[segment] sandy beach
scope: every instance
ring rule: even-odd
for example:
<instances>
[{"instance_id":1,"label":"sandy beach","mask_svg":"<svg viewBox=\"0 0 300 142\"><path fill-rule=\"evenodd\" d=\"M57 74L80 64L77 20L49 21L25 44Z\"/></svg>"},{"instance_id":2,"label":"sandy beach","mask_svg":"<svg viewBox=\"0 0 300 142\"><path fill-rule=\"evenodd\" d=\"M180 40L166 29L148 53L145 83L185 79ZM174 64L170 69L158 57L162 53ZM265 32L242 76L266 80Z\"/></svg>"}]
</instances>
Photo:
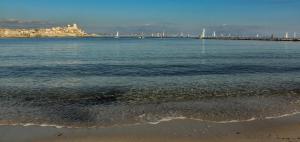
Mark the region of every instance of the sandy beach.
<instances>
[{"instance_id":1,"label":"sandy beach","mask_svg":"<svg viewBox=\"0 0 300 142\"><path fill-rule=\"evenodd\" d=\"M299 15L300 0L153 0L33 0L0 0L0 142L300 142L300 20Z\"/></svg>"},{"instance_id":2,"label":"sandy beach","mask_svg":"<svg viewBox=\"0 0 300 142\"><path fill-rule=\"evenodd\" d=\"M107 128L78 128L74 129L70 128L62 128L31 126L26 127L22 126L0 126L0 141L3 142L182 142L186 141L195 142L220 142L218 141L228 142L296 142L300 141L300 115L295 115L286 117L266 120L257 120L249 122L223 123L219 123L203 122L191 120L175 120L154 125L149 124L132 126L118 126Z\"/></svg>"}]
</instances>

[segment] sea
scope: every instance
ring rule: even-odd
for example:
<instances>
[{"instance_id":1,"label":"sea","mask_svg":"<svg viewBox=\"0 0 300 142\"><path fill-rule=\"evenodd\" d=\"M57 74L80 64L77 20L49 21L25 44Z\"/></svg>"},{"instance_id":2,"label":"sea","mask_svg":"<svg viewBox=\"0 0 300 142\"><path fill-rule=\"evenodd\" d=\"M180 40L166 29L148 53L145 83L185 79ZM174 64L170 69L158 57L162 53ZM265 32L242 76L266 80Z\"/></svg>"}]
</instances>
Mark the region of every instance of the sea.
<instances>
[{"instance_id":1,"label":"sea","mask_svg":"<svg viewBox=\"0 0 300 142\"><path fill-rule=\"evenodd\" d=\"M31 125L65 127L73 128L106 127L130 125L157 124L161 122L176 119L189 119L217 123L228 123L255 120L269 119L294 114L300 113L300 42L246 41L239 41L207 40L180 38L157 39L113 38L9 38L0 40L0 125Z\"/></svg>"}]
</instances>

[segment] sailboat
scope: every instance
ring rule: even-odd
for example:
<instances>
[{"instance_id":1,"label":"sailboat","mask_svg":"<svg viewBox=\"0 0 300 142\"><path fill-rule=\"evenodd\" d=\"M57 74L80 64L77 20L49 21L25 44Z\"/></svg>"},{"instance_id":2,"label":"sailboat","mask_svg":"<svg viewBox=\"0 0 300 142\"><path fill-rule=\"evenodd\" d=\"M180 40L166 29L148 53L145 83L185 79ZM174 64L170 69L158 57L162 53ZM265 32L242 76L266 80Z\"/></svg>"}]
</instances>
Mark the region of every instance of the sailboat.
<instances>
[{"instance_id":1,"label":"sailboat","mask_svg":"<svg viewBox=\"0 0 300 142\"><path fill-rule=\"evenodd\" d=\"M206 38L206 32L205 28L204 28L200 37L202 39Z\"/></svg>"},{"instance_id":2,"label":"sailboat","mask_svg":"<svg viewBox=\"0 0 300 142\"><path fill-rule=\"evenodd\" d=\"M114 37L115 38L119 38L119 33L118 31Z\"/></svg>"},{"instance_id":3,"label":"sailboat","mask_svg":"<svg viewBox=\"0 0 300 142\"><path fill-rule=\"evenodd\" d=\"M142 32L143 33L139 36L137 37L140 39L144 39L145 37L144 38L144 33Z\"/></svg>"}]
</instances>

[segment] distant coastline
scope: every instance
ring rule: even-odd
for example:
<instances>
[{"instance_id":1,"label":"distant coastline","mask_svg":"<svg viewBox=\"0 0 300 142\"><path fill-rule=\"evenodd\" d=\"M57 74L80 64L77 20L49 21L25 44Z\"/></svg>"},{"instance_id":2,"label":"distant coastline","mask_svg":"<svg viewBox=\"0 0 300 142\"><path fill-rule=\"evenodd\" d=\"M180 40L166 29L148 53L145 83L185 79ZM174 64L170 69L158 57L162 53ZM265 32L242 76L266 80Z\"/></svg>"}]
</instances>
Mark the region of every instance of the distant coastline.
<instances>
[{"instance_id":1,"label":"distant coastline","mask_svg":"<svg viewBox=\"0 0 300 142\"><path fill-rule=\"evenodd\" d=\"M267 36L261 37L255 36L257 37L249 36L217 36L216 37L215 32L213 36L206 36L205 33L205 28L203 31L201 35L190 35L186 36L178 35L167 35L163 32L164 33L157 33L156 35L152 34L151 36L142 34L136 34L117 36L113 34L99 34L101 35L93 34L89 34L80 28L77 24L72 24L74 25L69 25L62 27L43 28L35 29L18 29L4 28L0 28L0 38L85 38L89 37L100 38L132 38L145 39L143 38L152 39L169 39L171 38L186 39L219 40L242 40L265 41L280 41L299 42L300 38L295 37L291 38L286 35L286 37L274 37L273 35L268 37Z\"/></svg>"},{"instance_id":2,"label":"distant coastline","mask_svg":"<svg viewBox=\"0 0 300 142\"><path fill-rule=\"evenodd\" d=\"M64 27L55 27L49 28L31 29L6 29L8 28L2 29L0 27L0 38L37 38L42 37L40 38L46 37L44 38L51 37L93 37L97 35L87 33L83 30L78 27L77 24L72 24L74 25L68 25Z\"/></svg>"}]
</instances>

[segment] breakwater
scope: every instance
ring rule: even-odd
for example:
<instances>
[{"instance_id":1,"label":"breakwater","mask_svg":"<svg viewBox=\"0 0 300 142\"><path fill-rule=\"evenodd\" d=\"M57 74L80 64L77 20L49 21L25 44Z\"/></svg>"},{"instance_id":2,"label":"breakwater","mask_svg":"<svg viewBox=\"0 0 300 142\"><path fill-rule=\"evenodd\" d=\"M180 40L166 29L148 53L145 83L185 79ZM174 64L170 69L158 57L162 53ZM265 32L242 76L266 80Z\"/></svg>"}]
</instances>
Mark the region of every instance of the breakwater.
<instances>
[{"instance_id":1,"label":"breakwater","mask_svg":"<svg viewBox=\"0 0 300 142\"><path fill-rule=\"evenodd\" d=\"M251 40L266 41L293 41L297 42L295 41L300 41L300 38L287 38L271 37L203 37L199 39L206 39L221 40Z\"/></svg>"}]
</instances>

